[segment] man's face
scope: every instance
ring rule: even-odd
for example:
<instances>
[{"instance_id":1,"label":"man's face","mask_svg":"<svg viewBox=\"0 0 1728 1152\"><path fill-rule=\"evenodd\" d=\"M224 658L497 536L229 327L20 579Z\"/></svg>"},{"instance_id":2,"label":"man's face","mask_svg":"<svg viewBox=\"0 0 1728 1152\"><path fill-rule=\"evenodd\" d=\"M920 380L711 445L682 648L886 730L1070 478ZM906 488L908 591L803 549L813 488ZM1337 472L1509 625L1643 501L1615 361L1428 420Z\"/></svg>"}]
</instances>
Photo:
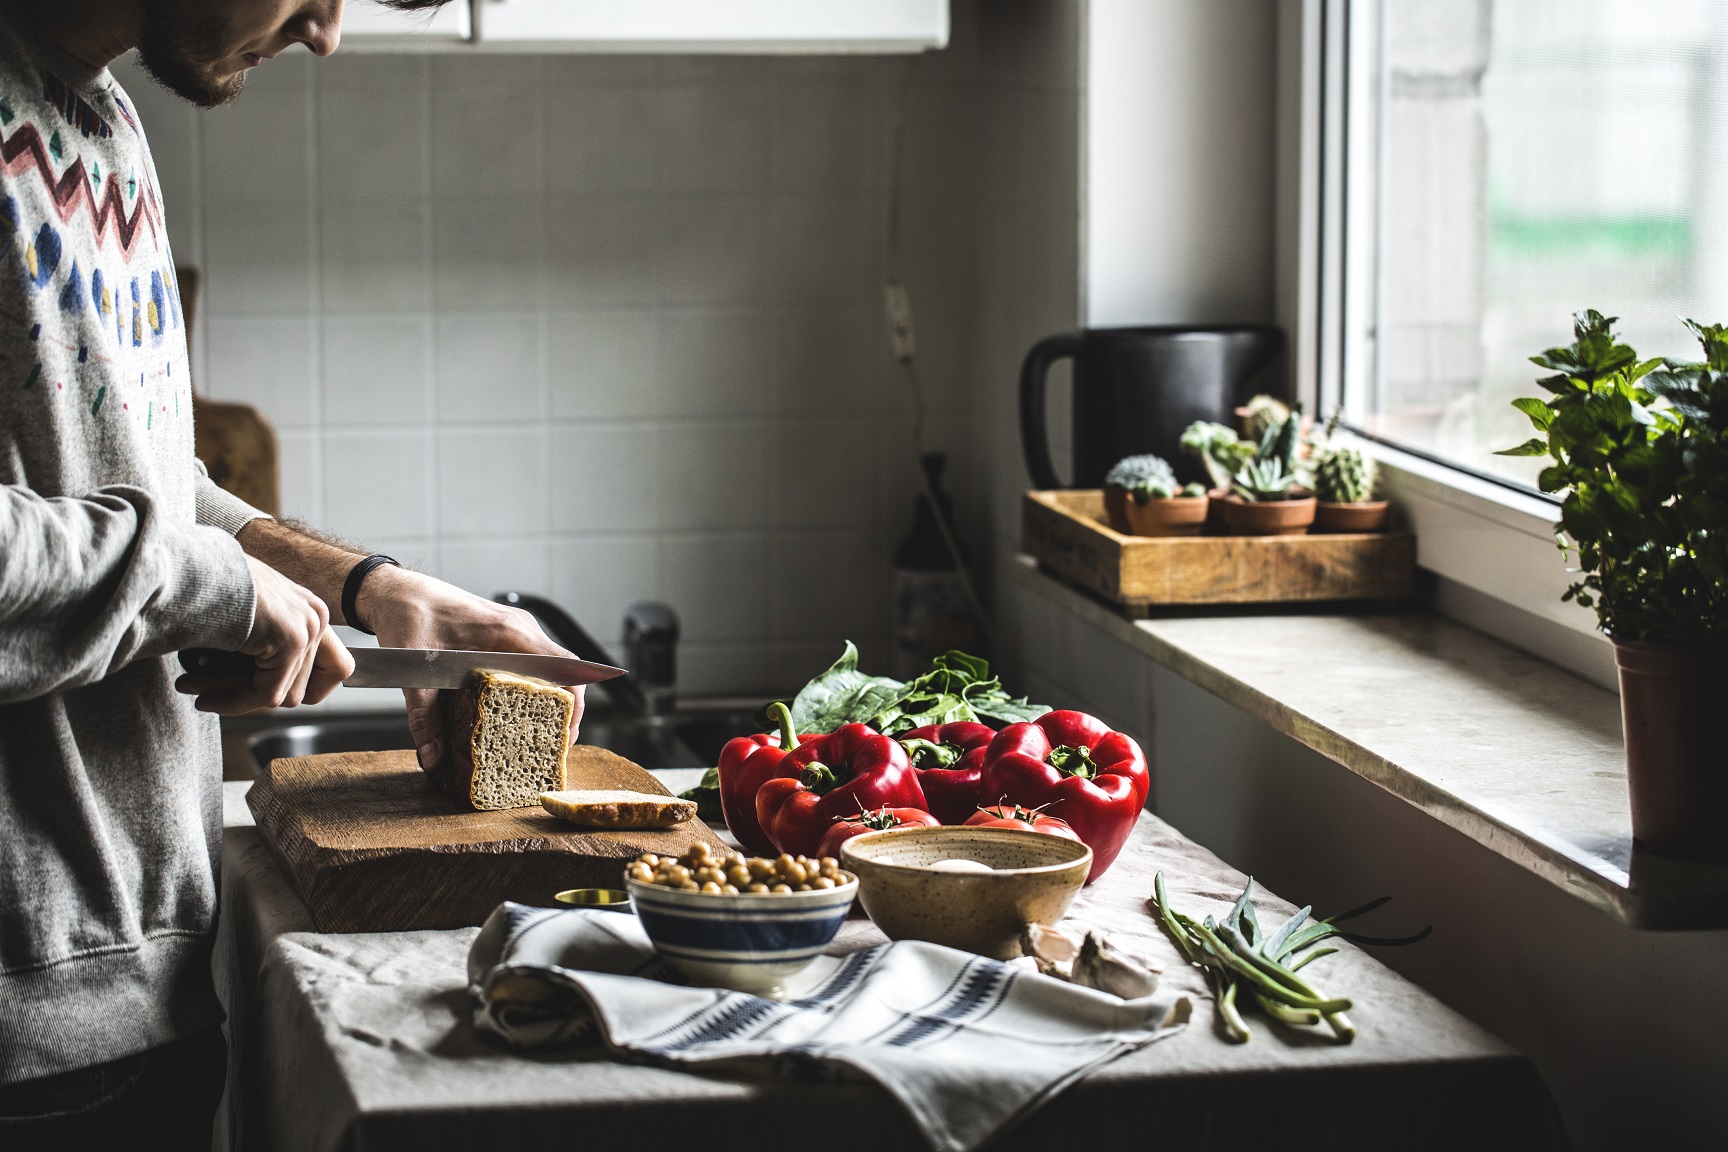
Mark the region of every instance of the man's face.
<instances>
[{"instance_id":1,"label":"man's face","mask_svg":"<svg viewBox=\"0 0 1728 1152\"><path fill-rule=\"evenodd\" d=\"M140 64L158 81L177 94L201 107L213 107L233 101L242 92L247 71L298 42L320 55L328 55L338 44L343 0L140 0L143 20L138 47Z\"/></svg>"}]
</instances>

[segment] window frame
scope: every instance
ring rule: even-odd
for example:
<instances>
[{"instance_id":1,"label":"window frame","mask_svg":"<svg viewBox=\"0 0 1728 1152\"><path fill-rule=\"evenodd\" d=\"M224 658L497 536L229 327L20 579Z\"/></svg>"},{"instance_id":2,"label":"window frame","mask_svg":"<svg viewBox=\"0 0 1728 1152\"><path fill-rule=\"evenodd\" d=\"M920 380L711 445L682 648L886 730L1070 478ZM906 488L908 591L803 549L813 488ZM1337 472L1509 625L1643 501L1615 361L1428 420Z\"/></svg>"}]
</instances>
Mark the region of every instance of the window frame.
<instances>
[{"instance_id":1,"label":"window frame","mask_svg":"<svg viewBox=\"0 0 1728 1152\"><path fill-rule=\"evenodd\" d=\"M1377 190L1383 179L1379 108L1386 93L1374 91L1380 45L1379 0L1302 0L1300 19L1283 25L1283 59L1293 67L1280 94L1300 107L1298 146L1284 150L1297 164L1281 174L1301 185L1299 218L1286 241L1296 246L1293 289L1281 311L1294 334L1297 394L1318 413L1329 413L1341 406L1347 381L1377 381L1373 329L1382 290L1374 246L1381 227ZM1385 439L1344 420L1345 433L1380 464L1384 488L1417 538L1419 565L1441 578L1437 602L1442 612L1610 687L1616 686L1610 643L1598 632L1594 613L1559 599L1573 578L1556 542L1559 499L1531 487Z\"/></svg>"}]
</instances>

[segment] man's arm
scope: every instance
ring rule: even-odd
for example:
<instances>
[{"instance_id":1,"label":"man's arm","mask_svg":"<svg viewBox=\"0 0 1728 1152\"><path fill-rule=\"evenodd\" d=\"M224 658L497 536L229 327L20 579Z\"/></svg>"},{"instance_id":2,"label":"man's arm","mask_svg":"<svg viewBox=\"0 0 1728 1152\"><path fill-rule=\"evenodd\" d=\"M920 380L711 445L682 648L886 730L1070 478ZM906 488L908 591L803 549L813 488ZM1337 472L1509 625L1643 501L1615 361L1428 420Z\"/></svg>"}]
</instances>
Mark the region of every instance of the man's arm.
<instances>
[{"instance_id":1,"label":"man's arm","mask_svg":"<svg viewBox=\"0 0 1728 1152\"><path fill-rule=\"evenodd\" d=\"M196 646L237 649L246 641L253 625L254 589L249 567L240 549L217 530L169 521L149 492L130 486L116 486L83 498L45 498L24 486L0 485L0 704L31 699L93 683L137 660Z\"/></svg>"},{"instance_id":2,"label":"man's arm","mask_svg":"<svg viewBox=\"0 0 1728 1152\"><path fill-rule=\"evenodd\" d=\"M404 568L383 565L365 577L354 603L361 622L376 633L379 643L387 647L497 651L572 655L547 637L529 613L478 597L430 576ZM315 594L325 603L332 623L356 623L342 617L341 594L349 573L364 555L358 549L296 523L255 518L241 529L236 537L246 552ZM410 730L422 768L433 769L444 754L444 733L435 691L405 690ZM583 690L576 686L576 720L581 718Z\"/></svg>"}]
</instances>

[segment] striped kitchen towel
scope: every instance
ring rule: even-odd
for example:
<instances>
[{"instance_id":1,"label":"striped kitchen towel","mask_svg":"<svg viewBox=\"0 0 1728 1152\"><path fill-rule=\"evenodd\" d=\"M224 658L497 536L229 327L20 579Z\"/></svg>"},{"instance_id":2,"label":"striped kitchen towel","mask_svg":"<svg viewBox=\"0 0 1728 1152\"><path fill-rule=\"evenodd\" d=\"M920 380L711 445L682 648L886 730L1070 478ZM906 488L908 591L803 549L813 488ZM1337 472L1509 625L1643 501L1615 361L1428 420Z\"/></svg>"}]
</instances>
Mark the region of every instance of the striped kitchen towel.
<instances>
[{"instance_id":1,"label":"striped kitchen towel","mask_svg":"<svg viewBox=\"0 0 1728 1152\"><path fill-rule=\"evenodd\" d=\"M976 955L924 942L900 941L838 957L822 957L800 977L794 997L781 1002L725 990L689 987L657 958L636 917L607 911L539 909L506 903L494 911L469 952L469 979L478 1027L524 1049L597 1040L622 1055L672 1066L741 1068L804 1077L874 1079L899 1100L938 1152L969 1152L1013 1120L1035 1108L1092 1068L1176 1031L1190 1015L1188 998L1172 992L1128 1001Z\"/></svg>"}]
</instances>

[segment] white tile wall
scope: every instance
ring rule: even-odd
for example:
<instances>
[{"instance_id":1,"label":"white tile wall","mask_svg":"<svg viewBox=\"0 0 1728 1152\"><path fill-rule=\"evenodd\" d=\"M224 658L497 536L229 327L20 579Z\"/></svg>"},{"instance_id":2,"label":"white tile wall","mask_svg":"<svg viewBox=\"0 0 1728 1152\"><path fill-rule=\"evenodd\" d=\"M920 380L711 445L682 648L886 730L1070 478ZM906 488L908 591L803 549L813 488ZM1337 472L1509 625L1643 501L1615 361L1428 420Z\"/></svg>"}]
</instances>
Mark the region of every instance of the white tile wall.
<instances>
[{"instance_id":1,"label":"white tile wall","mask_svg":"<svg viewBox=\"0 0 1728 1152\"><path fill-rule=\"evenodd\" d=\"M905 384L887 354L880 312L891 100L902 60L342 56L285 57L261 68L236 106L195 114L125 63L117 68L153 135L178 256L205 271L193 363L201 388L259 406L280 433L284 511L367 546L394 552L482 595L513 587L553 595L602 637L616 637L623 609L636 598L666 598L684 616L687 689L757 691L793 685L827 665L846 637L860 642L869 665L886 666L890 550L910 521L912 485ZM913 137L907 230L923 237L907 258L936 405L931 432L965 434L972 343L973 153L969 65L927 61L918 101L944 145ZM976 486L961 476L962 500L977 505Z\"/></svg>"}]
</instances>

